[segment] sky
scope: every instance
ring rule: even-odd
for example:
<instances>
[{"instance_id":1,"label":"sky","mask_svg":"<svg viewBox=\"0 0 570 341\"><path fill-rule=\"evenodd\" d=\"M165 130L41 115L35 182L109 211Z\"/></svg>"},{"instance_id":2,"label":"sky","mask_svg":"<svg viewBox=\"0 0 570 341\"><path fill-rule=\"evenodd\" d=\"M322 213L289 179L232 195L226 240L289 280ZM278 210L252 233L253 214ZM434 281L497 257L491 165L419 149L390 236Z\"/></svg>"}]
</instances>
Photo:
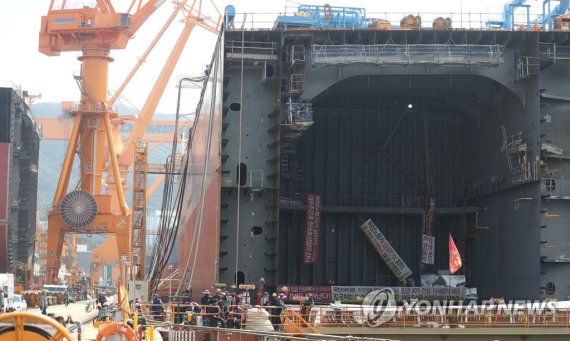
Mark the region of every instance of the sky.
<instances>
[{"instance_id":1,"label":"sky","mask_svg":"<svg viewBox=\"0 0 570 341\"><path fill-rule=\"evenodd\" d=\"M38 52L38 38L41 16L47 14L50 0L0 0L0 9L0 86L16 85L32 94L42 94L34 103L45 102L78 101L80 93L73 76L79 74L80 63L77 59L79 52L67 52L57 56L49 57ZM429 23L434 16L452 17L454 23L461 21L474 27L480 27L488 19L499 19L505 2L494 0L464 1L460 0L406 1L360 0L289 1L285 0L244 0L238 1L214 0L215 6L221 10L228 4L233 4L238 14L236 22L243 22L241 13L247 13L245 26L271 27L276 16L285 11L291 14L299 4L323 5L326 1L333 6L365 7L368 17L396 20L408 14L421 14L424 23ZM176 78L200 75L211 58L216 35L198 27L193 31L156 111L167 114L175 114L177 93ZM110 65L108 86L110 91L116 91L172 11L172 0L167 0L164 5L152 15L129 43L125 50L115 50L111 52L114 62ZM122 102L139 109L143 106L161 69L182 27L182 23L178 19L175 25L168 31L123 93ZM199 90L193 89L183 89L182 112L190 113L195 108ZM204 0L204 14L215 18L216 14L210 0ZM119 11L129 5L132 0L113 0L113 5ZM529 0L533 12L538 13L543 1ZM95 1L80 1L84 4L91 4ZM69 5L78 1L68 0Z\"/></svg>"}]
</instances>

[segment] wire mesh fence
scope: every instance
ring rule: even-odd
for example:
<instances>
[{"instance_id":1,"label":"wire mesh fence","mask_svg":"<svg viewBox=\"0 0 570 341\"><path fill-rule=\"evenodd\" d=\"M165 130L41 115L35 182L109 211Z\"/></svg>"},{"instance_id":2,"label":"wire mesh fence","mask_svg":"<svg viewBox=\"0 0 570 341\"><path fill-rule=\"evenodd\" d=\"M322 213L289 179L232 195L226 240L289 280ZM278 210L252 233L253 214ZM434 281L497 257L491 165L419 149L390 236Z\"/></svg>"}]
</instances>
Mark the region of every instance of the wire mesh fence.
<instances>
[{"instance_id":1,"label":"wire mesh fence","mask_svg":"<svg viewBox=\"0 0 570 341\"><path fill-rule=\"evenodd\" d=\"M446 44L384 44L380 45L312 45L312 66L319 66L337 64L351 64L355 63L374 64L411 64L462 65L476 65L495 66L504 62L501 45L480 45L464 44L460 45Z\"/></svg>"}]
</instances>

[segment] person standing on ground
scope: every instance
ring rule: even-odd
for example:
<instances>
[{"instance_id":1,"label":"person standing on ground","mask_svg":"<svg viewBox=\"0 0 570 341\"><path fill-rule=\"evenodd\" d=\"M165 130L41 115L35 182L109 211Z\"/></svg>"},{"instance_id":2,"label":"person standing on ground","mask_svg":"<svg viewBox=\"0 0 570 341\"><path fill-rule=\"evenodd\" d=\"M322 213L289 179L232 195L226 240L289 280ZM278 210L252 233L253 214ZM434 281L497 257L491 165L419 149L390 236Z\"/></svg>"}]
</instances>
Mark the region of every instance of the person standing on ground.
<instances>
[{"instance_id":1,"label":"person standing on ground","mask_svg":"<svg viewBox=\"0 0 570 341\"><path fill-rule=\"evenodd\" d=\"M103 308L107 301L106 296L104 291L100 291L99 294L99 296L97 298L97 306L99 310Z\"/></svg>"},{"instance_id":2,"label":"person standing on ground","mask_svg":"<svg viewBox=\"0 0 570 341\"><path fill-rule=\"evenodd\" d=\"M314 301L313 296L310 292L309 294L305 296L303 301L301 304L301 313L302 317L307 323L311 322L310 319L310 314L311 310L314 305Z\"/></svg>"},{"instance_id":3,"label":"person standing on ground","mask_svg":"<svg viewBox=\"0 0 570 341\"><path fill-rule=\"evenodd\" d=\"M259 281L259 289L257 293L255 305L263 305L263 301L262 303L265 293L265 280L262 276Z\"/></svg>"},{"instance_id":4,"label":"person standing on ground","mask_svg":"<svg viewBox=\"0 0 570 341\"><path fill-rule=\"evenodd\" d=\"M65 291L64 296L64 301L65 307L67 307L69 303L69 292L67 291Z\"/></svg>"},{"instance_id":5,"label":"person standing on ground","mask_svg":"<svg viewBox=\"0 0 570 341\"><path fill-rule=\"evenodd\" d=\"M43 315L47 315L48 298L46 290L43 290L42 292L40 305L41 311L41 312Z\"/></svg>"},{"instance_id":6,"label":"person standing on ground","mask_svg":"<svg viewBox=\"0 0 570 341\"><path fill-rule=\"evenodd\" d=\"M0 287L0 313L3 313L4 311L4 293L2 287Z\"/></svg>"},{"instance_id":7,"label":"person standing on ground","mask_svg":"<svg viewBox=\"0 0 570 341\"><path fill-rule=\"evenodd\" d=\"M155 294L154 293L150 308L152 319L156 321L163 321L164 309L162 300L157 296L159 295Z\"/></svg>"},{"instance_id":8,"label":"person standing on ground","mask_svg":"<svg viewBox=\"0 0 570 341\"><path fill-rule=\"evenodd\" d=\"M277 297L275 304L274 312L276 325L274 323L274 327L277 331L281 329L282 320L281 318L281 314L286 305L284 301L285 299L285 295L281 293Z\"/></svg>"}]
</instances>

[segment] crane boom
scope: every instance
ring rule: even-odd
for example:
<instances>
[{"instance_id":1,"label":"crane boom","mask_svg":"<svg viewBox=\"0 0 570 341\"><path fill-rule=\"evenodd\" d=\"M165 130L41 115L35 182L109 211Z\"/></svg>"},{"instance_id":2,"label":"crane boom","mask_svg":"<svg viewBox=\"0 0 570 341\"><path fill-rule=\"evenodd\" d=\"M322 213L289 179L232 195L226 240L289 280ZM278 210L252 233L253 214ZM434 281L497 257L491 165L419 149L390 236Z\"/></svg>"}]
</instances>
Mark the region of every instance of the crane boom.
<instances>
[{"instance_id":1,"label":"crane boom","mask_svg":"<svg viewBox=\"0 0 570 341\"><path fill-rule=\"evenodd\" d=\"M164 4L165 0L156 0L154 1L150 1L138 9L132 17L130 29L133 34L139 29L142 25L158 8Z\"/></svg>"},{"instance_id":2,"label":"crane boom","mask_svg":"<svg viewBox=\"0 0 570 341\"><path fill-rule=\"evenodd\" d=\"M523 4L527 1L525 0L514 0L504 5L503 20L503 28L508 29L512 29L513 25L514 17L514 12L516 8L521 7L528 6Z\"/></svg>"},{"instance_id":3,"label":"crane boom","mask_svg":"<svg viewBox=\"0 0 570 341\"><path fill-rule=\"evenodd\" d=\"M186 19L184 28L170 54L148 98L140 112L133 132L130 136L123 151L120 155L119 160L120 165L128 165L132 161L136 142L140 140L154 113L162 95L186 44L191 33L195 26L199 26L211 32L218 32L221 22L222 15L219 15L217 20L213 20L203 17L201 13L201 2L196 11L195 7L196 0L186 11Z\"/></svg>"}]
</instances>

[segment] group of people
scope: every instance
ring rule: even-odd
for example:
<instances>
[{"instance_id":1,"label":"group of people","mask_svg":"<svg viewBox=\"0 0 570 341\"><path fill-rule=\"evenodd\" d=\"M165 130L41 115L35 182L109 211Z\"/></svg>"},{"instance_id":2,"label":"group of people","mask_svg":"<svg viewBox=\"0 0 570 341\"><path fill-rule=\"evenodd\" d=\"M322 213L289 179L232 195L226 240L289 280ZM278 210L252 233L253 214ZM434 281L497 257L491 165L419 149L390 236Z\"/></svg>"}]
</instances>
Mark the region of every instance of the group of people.
<instances>
[{"instance_id":1,"label":"group of people","mask_svg":"<svg viewBox=\"0 0 570 341\"><path fill-rule=\"evenodd\" d=\"M164 321L165 317L165 311L163 302L157 294L153 294L151 301L149 305L149 310L151 319L158 321ZM188 289L183 292L181 297L177 298L175 303L177 303L183 307L177 310L177 317L182 315L186 311L185 307L190 305L191 301L191 293ZM135 298L135 309L141 314L140 308L141 306L139 298ZM137 308L137 303L138 305L139 308Z\"/></svg>"},{"instance_id":2,"label":"group of people","mask_svg":"<svg viewBox=\"0 0 570 341\"><path fill-rule=\"evenodd\" d=\"M287 291L283 291L269 295L269 292L265 292L257 297L257 302L248 302L248 296L242 293L238 294L233 297L228 293L218 289L213 296L208 289L204 291L200 303L202 308L196 306L193 310L194 313L199 313L202 317L202 323L204 326L232 328L240 328L245 321L246 305L250 303L256 303L260 306L265 307L270 316L270 320L275 330L279 330L281 325L281 314L284 308L291 302L288 300ZM310 312L314 304L314 300L312 294L306 295L301 303L301 315L306 322L310 322Z\"/></svg>"}]
</instances>

